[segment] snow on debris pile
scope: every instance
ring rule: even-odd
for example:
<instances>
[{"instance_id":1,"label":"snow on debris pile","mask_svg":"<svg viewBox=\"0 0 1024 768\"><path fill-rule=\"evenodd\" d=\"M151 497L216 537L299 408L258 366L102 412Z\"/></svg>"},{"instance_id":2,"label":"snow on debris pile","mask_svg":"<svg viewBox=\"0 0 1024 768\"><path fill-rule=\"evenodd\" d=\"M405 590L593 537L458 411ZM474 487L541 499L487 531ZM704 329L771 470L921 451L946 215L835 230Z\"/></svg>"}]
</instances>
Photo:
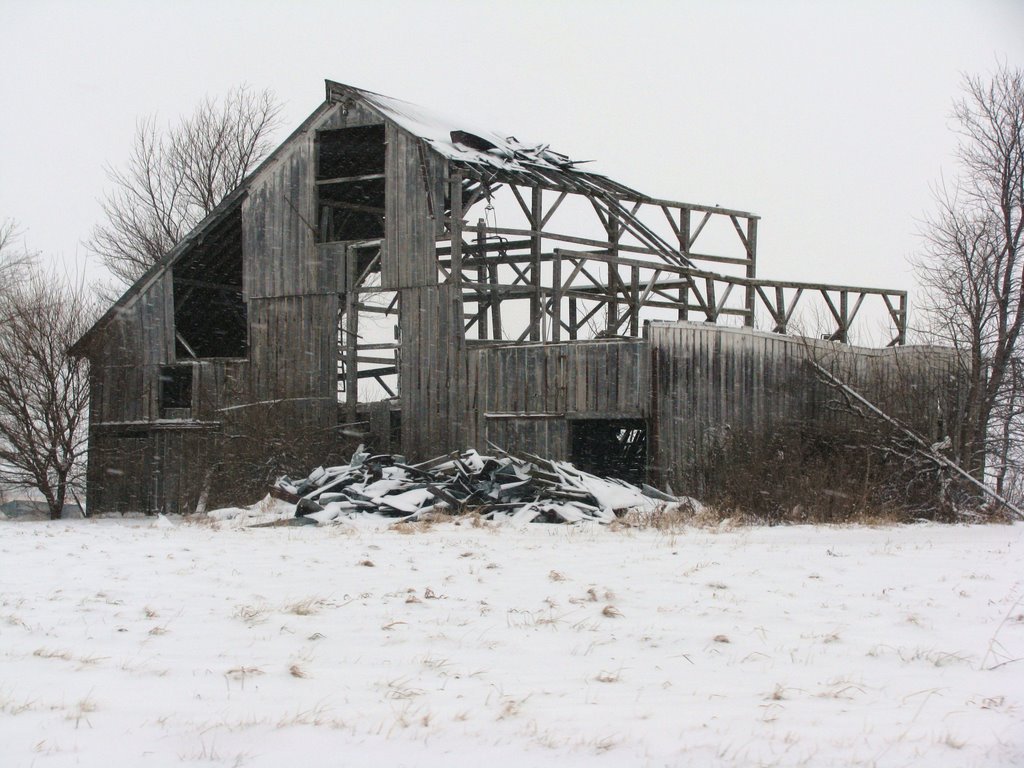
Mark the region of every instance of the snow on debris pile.
<instances>
[{"instance_id":1,"label":"snow on debris pile","mask_svg":"<svg viewBox=\"0 0 1024 768\"><path fill-rule=\"evenodd\" d=\"M668 502L684 501L647 486L638 487L617 479L602 478L576 469L572 464L530 456L524 459L507 454L498 457L486 456L472 450L440 457L418 464L406 464L400 455L369 455L361 445L347 465L316 469L304 480L279 479L274 493L295 500L295 516L326 523L363 515L410 520L425 512L440 508L454 513L474 511L489 519L506 519L521 522L611 522L618 513L629 509L654 510Z\"/></svg>"}]
</instances>

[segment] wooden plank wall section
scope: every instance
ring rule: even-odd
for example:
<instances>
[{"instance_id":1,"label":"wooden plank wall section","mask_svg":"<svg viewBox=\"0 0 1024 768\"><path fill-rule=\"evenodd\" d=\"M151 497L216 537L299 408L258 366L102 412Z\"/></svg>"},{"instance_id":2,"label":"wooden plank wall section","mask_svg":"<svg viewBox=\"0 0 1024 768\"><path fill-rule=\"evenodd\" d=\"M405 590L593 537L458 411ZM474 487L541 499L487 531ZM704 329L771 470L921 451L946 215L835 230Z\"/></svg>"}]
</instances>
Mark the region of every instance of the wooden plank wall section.
<instances>
[{"instance_id":1,"label":"wooden plank wall section","mask_svg":"<svg viewBox=\"0 0 1024 768\"><path fill-rule=\"evenodd\" d=\"M587 418L646 418L649 413L649 354L646 342L639 339L613 339L553 344L489 345L472 347L468 354L466 421L469 443L484 449L489 441L503 448L525 450L556 459L569 459L568 420Z\"/></svg>"},{"instance_id":2,"label":"wooden plank wall section","mask_svg":"<svg viewBox=\"0 0 1024 768\"><path fill-rule=\"evenodd\" d=\"M300 135L293 137L274 161L250 182L248 194L243 204L244 294L246 298L265 298L323 293L332 290L336 283L337 265L333 259L321 259L315 245L318 220L315 157L317 131L382 123L380 118L357 104L345 109L337 104Z\"/></svg>"},{"instance_id":3,"label":"wooden plank wall section","mask_svg":"<svg viewBox=\"0 0 1024 768\"><path fill-rule=\"evenodd\" d=\"M853 426L857 419L838 405L835 393L814 374L807 361L812 358L883 408L933 440L942 439L942 427L956 418L960 395L957 383L956 360L951 351L934 348L898 347L883 349L866 349L818 340L686 323L655 323L650 326L652 403L651 478L661 486L668 483L677 491L701 494L705 489L700 485L708 467L729 439L758 444L777 431L803 424L826 428Z\"/></svg>"},{"instance_id":4,"label":"wooden plank wall section","mask_svg":"<svg viewBox=\"0 0 1024 768\"><path fill-rule=\"evenodd\" d=\"M189 512L195 509L203 488L203 482L217 457L215 453L216 440L206 430L165 428L150 430L132 428L110 431L100 427L91 434L87 473L89 502L95 512Z\"/></svg>"},{"instance_id":5,"label":"wooden plank wall section","mask_svg":"<svg viewBox=\"0 0 1024 768\"><path fill-rule=\"evenodd\" d=\"M139 299L120 313L103 332L103 342L90 360L92 385L95 398L90 404L90 419L93 423L149 420L157 418L159 368L173 355L173 310L171 277L169 271L155 281Z\"/></svg>"},{"instance_id":6,"label":"wooden plank wall section","mask_svg":"<svg viewBox=\"0 0 1024 768\"><path fill-rule=\"evenodd\" d=\"M402 341L400 370L402 409L402 452L412 461L421 460L454 450L465 449L465 347L461 332L462 320L455 303L458 298L450 285L401 290L400 332Z\"/></svg>"},{"instance_id":7,"label":"wooden plank wall section","mask_svg":"<svg viewBox=\"0 0 1024 768\"><path fill-rule=\"evenodd\" d=\"M402 407L402 453L411 461L426 459L445 452L465 448L465 349L461 296L450 284L439 285L435 246L444 224L444 185L447 179L447 162L431 150L424 149L418 140L390 123L387 127L385 248L382 257L382 287L399 292L401 346L399 372Z\"/></svg>"},{"instance_id":8,"label":"wooden plank wall section","mask_svg":"<svg viewBox=\"0 0 1024 768\"><path fill-rule=\"evenodd\" d=\"M159 422L159 375L161 366L183 362L175 358L172 271L167 269L103 331L92 353L91 451L89 465L89 506L96 511L135 509L183 512L195 507L206 470L194 457L206 461L220 437L244 439L262 416L268 428L314 444L333 445L337 421L335 331L337 315L337 260L321 257L316 245L315 147L317 130L381 123L381 118L358 104L332 106L302 132L296 134L251 181L242 207L243 291L249 314L249 358L245 360L210 359L193 362L193 421L220 422L222 431Z\"/></svg>"},{"instance_id":9,"label":"wooden plank wall section","mask_svg":"<svg viewBox=\"0 0 1024 768\"><path fill-rule=\"evenodd\" d=\"M423 149L419 140L389 122L386 127L385 198L385 244L382 256L382 285L385 291L437 285L438 279L435 251L436 238L443 232L445 189L447 178L447 161L432 150Z\"/></svg>"}]
</instances>

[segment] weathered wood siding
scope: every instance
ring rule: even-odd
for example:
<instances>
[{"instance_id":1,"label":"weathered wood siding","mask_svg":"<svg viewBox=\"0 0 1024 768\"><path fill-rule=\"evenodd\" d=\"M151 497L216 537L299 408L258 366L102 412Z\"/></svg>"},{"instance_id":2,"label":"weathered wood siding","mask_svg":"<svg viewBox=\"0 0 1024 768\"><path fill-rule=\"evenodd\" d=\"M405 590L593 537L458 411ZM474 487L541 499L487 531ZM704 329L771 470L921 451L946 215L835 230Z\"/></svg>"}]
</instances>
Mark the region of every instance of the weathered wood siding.
<instances>
[{"instance_id":1,"label":"weathered wood siding","mask_svg":"<svg viewBox=\"0 0 1024 768\"><path fill-rule=\"evenodd\" d=\"M770 434L799 424L837 428L853 426L857 419L838 404L836 393L816 377L807 360L814 360L893 415L931 439L940 440L943 424L955 418L958 399L955 359L949 351L934 348L904 347L865 349L817 340L686 323L655 323L650 326L652 405L651 477L660 484L669 483L676 490L702 494L702 479L728 439L762 445Z\"/></svg>"},{"instance_id":2,"label":"weathered wood siding","mask_svg":"<svg viewBox=\"0 0 1024 768\"><path fill-rule=\"evenodd\" d=\"M88 473L88 498L92 512L153 512L176 513L193 511L196 507L206 478L218 456L216 451L219 444L216 432L201 428L184 429L171 427L151 429L131 426L114 429L101 427L91 431Z\"/></svg>"},{"instance_id":3,"label":"weathered wood siding","mask_svg":"<svg viewBox=\"0 0 1024 768\"><path fill-rule=\"evenodd\" d=\"M412 460L428 458L448 451L465 448L465 346L462 336L461 308L457 294L449 284L431 287L404 289L400 291L400 329L401 341L400 382L403 413L402 445L404 454Z\"/></svg>"},{"instance_id":4,"label":"weathered wood siding","mask_svg":"<svg viewBox=\"0 0 1024 768\"><path fill-rule=\"evenodd\" d=\"M382 254L382 287L387 290L434 286L439 283L434 244L444 225L444 192L447 179L447 163L441 156L424 148L422 141L389 123L386 129L387 152L386 156L385 201L386 209L384 250Z\"/></svg>"},{"instance_id":5,"label":"weathered wood siding","mask_svg":"<svg viewBox=\"0 0 1024 768\"><path fill-rule=\"evenodd\" d=\"M203 487L207 468L193 460L200 456L204 462L257 437L280 441L303 442L311 452L325 454L333 444L337 422L336 387L337 259L322 256L316 244L316 132L320 130L381 123L380 118L359 104L331 106L293 135L249 183L242 207L243 297L247 305L249 334L248 359L178 360L175 356L173 284L171 267L154 278L90 344L91 380L89 507L97 512L130 509L184 511L193 508ZM190 422L179 424L159 420L159 375L161 366L186 362L193 366L193 404Z\"/></svg>"},{"instance_id":6,"label":"weathered wood siding","mask_svg":"<svg viewBox=\"0 0 1024 768\"><path fill-rule=\"evenodd\" d=\"M569 457L568 420L584 418L646 418L649 413L649 355L646 343L638 339L583 341L560 344L532 344L474 347L469 350L466 401L467 445L486 446L488 441L507 449L519 449L561 459Z\"/></svg>"},{"instance_id":7,"label":"weathered wood siding","mask_svg":"<svg viewBox=\"0 0 1024 768\"><path fill-rule=\"evenodd\" d=\"M90 360L92 383L92 400L90 406L90 419L95 422L152 420L158 417L158 390L159 368L173 356L173 304L170 272L159 277L137 301L122 311L104 331L103 345L98 345Z\"/></svg>"},{"instance_id":8,"label":"weathered wood siding","mask_svg":"<svg viewBox=\"0 0 1024 768\"><path fill-rule=\"evenodd\" d=\"M461 293L449 284L439 284L435 245L443 226L447 162L424 147L419 140L391 124L387 126L385 243L382 255L382 287L399 292L399 327L401 343L399 381L402 404L402 452L413 461L465 447L465 350Z\"/></svg>"}]
</instances>

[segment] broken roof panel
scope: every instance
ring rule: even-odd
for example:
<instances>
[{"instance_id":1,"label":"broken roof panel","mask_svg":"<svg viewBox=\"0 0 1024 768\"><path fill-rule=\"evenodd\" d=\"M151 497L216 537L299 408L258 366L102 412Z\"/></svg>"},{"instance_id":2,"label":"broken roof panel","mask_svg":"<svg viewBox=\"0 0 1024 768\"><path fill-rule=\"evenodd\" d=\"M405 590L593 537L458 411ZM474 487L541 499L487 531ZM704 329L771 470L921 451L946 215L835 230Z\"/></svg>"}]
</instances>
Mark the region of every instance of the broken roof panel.
<instances>
[{"instance_id":1,"label":"broken roof panel","mask_svg":"<svg viewBox=\"0 0 1024 768\"><path fill-rule=\"evenodd\" d=\"M346 96L360 99L376 110L386 119L425 141L434 149L448 159L464 163L487 166L503 171L527 171L539 169L584 172L575 167L580 161L573 161L568 156L552 151L547 144L532 144L457 120L416 104L327 80L328 99Z\"/></svg>"}]
</instances>

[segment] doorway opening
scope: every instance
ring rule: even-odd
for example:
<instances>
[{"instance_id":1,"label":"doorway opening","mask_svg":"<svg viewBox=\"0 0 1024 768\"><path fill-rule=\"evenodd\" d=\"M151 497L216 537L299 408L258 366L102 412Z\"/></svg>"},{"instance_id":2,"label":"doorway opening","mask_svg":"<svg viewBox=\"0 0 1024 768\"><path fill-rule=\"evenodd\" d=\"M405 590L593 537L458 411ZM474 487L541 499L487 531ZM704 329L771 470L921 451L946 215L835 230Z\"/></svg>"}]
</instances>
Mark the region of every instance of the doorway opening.
<instances>
[{"instance_id":1,"label":"doorway opening","mask_svg":"<svg viewBox=\"0 0 1024 768\"><path fill-rule=\"evenodd\" d=\"M646 478L648 427L645 419L580 419L570 421L571 461L578 468L596 475L620 479L639 486Z\"/></svg>"}]
</instances>

